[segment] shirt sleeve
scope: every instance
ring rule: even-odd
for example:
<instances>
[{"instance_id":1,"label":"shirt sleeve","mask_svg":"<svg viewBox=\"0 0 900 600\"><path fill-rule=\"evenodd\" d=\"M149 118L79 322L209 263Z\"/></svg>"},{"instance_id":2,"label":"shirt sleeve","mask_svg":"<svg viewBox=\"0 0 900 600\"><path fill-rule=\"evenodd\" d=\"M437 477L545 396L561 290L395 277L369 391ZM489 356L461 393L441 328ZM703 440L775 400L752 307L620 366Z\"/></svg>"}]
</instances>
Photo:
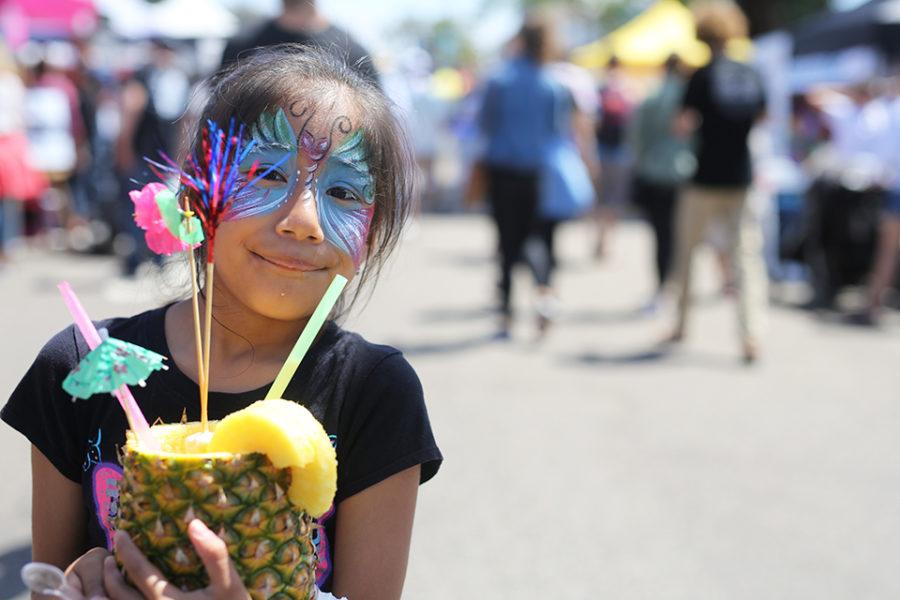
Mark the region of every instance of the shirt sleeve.
<instances>
[{"instance_id":1,"label":"shirt sleeve","mask_svg":"<svg viewBox=\"0 0 900 600\"><path fill-rule=\"evenodd\" d=\"M421 465L420 483L424 483L436 474L443 459L434 438L424 401L422 386L416 373L399 351L382 359L364 380L355 402L346 405L340 419L340 430L337 442L338 478L337 503L391 476L416 465Z\"/></svg>"},{"instance_id":2,"label":"shirt sleeve","mask_svg":"<svg viewBox=\"0 0 900 600\"><path fill-rule=\"evenodd\" d=\"M59 472L74 482L81 483L81 472L83 440L78 431L77 407L61 386L68 373L77 363L77 349L74 328L69 327L50 340L41 351L0 412L0 418L25 436L54 466Z\"/></svg>"}]
</instances>

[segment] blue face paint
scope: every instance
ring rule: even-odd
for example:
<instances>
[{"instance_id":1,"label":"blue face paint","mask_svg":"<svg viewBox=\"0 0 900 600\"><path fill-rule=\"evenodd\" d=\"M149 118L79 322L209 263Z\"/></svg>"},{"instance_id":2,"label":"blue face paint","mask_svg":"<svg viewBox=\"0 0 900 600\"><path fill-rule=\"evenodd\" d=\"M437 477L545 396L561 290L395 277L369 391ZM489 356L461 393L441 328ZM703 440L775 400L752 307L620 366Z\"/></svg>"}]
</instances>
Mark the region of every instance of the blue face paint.
<instances>
[{"instance_id":1,"label":"blue face paint","mask_svg":"<svg viewBox=\"0 0 900 600\"><path fill-rule=\"evenodd\" d=\"M257 174L271 170L267 175L242 190L234 200L227 220L267 214L279 209L296 194L299 186L311 190L316 201L320 225L327 241L352 258L356 264L360 263L374 212L374 181L369 168L363 132L359 130L348 136L338 148L329 153L331 137L318 139L305 130L295 135L283 110L279 109L276 113L269 112L262 114L251 132L255 146L242 164L242 169L246 174L255 165ZM302 153L307 164L302 175L298 169L298 153ZM332 128L350 124L346 117L339 117Z\"/></svg>"},{"instance_id":2,"label":"blue face paint","mask_svg":"<svg viewBox=\"0 0 900 600\"><path fill-rule=\"evenodd\" d=\"M231 220L271 213L287 202L292 195L298 181L297 164L297 145L293 130L283 110L279 109L276 113L267 112L262 114L251 130L252 139L255 143L252 149L241 164L241 173L248 173L255 164L257 173L261 174L271 169L269 173L254 184L246 186L235 197L226 220Z\"/></svg>"},{"instance_id":3,"label":"blue face paint","mask_svg":"<svg viewBox=\"0 0 900 600\"><path fill-rule=\"evenodd\" d=\"M341 146L329 155L323 168L316 180L316 198L320 224L327 240L354 259L356 265L360 262L374 212L373 180L367 163L363 132L358 130L343 142Z\"/></svg>"}]
</instances>

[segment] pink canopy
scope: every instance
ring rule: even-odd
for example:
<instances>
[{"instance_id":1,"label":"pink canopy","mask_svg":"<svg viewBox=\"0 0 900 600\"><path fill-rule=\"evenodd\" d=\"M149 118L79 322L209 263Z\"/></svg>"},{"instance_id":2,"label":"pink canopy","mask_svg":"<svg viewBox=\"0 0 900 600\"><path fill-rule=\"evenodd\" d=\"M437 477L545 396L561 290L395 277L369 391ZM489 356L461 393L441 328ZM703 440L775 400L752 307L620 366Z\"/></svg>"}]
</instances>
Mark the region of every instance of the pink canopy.
<instances>
[{"instance_id":1,"label":"pink canopy","mask_svg":"<svg viewBox=\"0 0 900 600\"><path fill-rule=\"evenodd\" d=\"M92 0L0 0L0 26L7 40L15 46L30 38L65 37L79 36L90 32L95 28L97 21L97 11Z\"/></svg>"}]
</instances>

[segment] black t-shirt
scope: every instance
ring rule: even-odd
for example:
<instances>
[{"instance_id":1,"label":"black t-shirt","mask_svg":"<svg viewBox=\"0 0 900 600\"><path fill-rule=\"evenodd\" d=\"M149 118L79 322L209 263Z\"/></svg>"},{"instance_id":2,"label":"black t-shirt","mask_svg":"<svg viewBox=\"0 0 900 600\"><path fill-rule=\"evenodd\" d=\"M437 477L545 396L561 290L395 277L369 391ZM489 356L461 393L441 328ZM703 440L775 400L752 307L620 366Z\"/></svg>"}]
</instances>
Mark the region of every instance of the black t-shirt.
<instances>
[{"instance_id":1,"label":"black t-shirt","mask_svg":"<svg viewBox=\"0 0 900 600\"><path fill-rule=\"evenodd\" d=\"M379 78L369 53L345 31L332 25L321 31L306 32L286 29L282 27L275 21L268 21L260 28L247 35L236 37L229 41L224 51L221 65L225 66L237 58L256 48L286 43L296 43L318 47L330 52L354 69L366 79L378 86Z\"/></svg>"},{"instance_id":2,"label":"black t-shirt","mask_svg":"<svg viewBox=\"0 0 900 600\"><path fill-rule=\"evenodd\" d=\"M747 139L753 123L764 111L765 101L762 83L756 72L749 66L721 56L715 58L710 64L697 70L689 80L682 106L698 111L702 120L697 141L697 169L692 180L697 184L715 186L745 186L750 184L752 178L750 157Z\"/></svg>"},{"instance_id":3,"label":"black t-shirt","mask_svg":"<svg viewBox=\"0 0 900 600\"><path fill-rule=\"evenodd\" d=\"M338 464L338 483L334 506L318 521L325 526L315 541L319 557L317 583L321 589L330 591L334 558L333 544L337 517L335 509L341 501L407 468L421 464L421 483L434 476L443 460L431 430L419 378L398 349L370 343L328 321L283 395L305 406L322 423L336 448ZM61 387L62 381L89 351L82 337L71 326L49 340L0 413L3 420L26 436L63 475L82 486L87 514L88 547L109 547L118 509L118 483L122 476L117 451L123 446L127 421L115 397L98 394L87 400L74 401ZM152 374L145 386L131 389L148 422L178 423L184 414L190 422L199 420L199 388L170 361L167 370ZM169 357L170 353L164 334L165 306L130 318L118 318L97 323L107 328L111 337L134 343ZM266 396L268 387L243 393L209 392L209 418L217 420Z\"/></svg>"}]
</instances>

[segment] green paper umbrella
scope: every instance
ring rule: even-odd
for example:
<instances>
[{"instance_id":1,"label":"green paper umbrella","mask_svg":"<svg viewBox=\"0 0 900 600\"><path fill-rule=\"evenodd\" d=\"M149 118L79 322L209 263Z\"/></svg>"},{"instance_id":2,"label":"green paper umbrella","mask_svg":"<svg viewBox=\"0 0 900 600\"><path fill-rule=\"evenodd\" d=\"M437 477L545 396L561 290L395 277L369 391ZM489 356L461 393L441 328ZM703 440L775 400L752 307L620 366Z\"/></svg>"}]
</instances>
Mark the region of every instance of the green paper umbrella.
<instances>
[{"instance_id":1,"label":"green paper umbrella","mask_svg":"<svg viewBox=\"0 0 900 600\"><path fill-rule=\"evenodd\" d=\"M103 341L82 360L76 368L71 371L62 384L63 389L75 398L86 399L95 394L112 392L124 385L145 385L145 379L155 371L168 368L162 363L166 357L136 345L118 339L107 337L105 330L101 330Z\"/></svg>"}]
</instances>

